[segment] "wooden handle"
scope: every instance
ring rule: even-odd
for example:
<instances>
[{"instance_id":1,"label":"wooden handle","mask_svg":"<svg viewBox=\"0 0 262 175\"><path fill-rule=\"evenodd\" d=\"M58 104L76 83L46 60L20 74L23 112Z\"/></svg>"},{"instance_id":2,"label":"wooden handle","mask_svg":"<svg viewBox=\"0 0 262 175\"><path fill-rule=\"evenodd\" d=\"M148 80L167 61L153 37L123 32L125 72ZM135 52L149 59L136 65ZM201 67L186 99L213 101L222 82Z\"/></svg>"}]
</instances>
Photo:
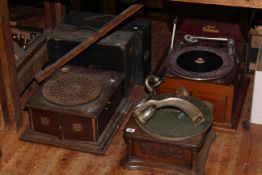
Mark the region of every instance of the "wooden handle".
<instances>
[{"instance_id":1,"label":"wooden handle","mask_svg":"<svg viewBox=\"0 0 262 175\"><path fill-rule=\"evenodd\" d=\"M73 49L65 55L61 57L58 61L54 63L45 69L36 74L35 78L39 83L49 76L56 70L60 68L65 64L71 60L84 50L89 47L97 41L103 37L113 29L116 27L126 19L135 13L141 8L144 6L140 4L135 4L133 5L132 5L105 25L101 28L89 38L83 41Z\"/></svg>"}]
</instances>

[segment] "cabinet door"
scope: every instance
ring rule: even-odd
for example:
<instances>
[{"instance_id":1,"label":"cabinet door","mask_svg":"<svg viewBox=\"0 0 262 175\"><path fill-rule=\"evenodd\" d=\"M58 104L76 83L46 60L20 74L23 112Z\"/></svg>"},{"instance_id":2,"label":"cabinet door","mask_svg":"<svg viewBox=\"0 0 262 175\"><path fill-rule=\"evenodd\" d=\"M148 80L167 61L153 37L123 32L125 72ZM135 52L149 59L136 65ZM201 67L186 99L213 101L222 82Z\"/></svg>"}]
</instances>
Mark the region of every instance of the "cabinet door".
<instances>
[{"instance_id":1,"label":"cabinet door","mask_svg":"<svg viewBox=\"0 0 262 175\"><path fill-rule=\"evenodd\" d=\"M60 124L60 114L57 112L50 111L39 109L30 109L31 126L34 131L40 132L46 134L52 135L54 136L61 137L61 131L62 127Z\"/></svg>"},{"instance_id":2,"label":"cabinet door","mask_svg":"<svg viewBox=\"0 0 262 175\"><path fill-rule=\"evenodd\" d=\"M64 139L73 140L92 141L96 141L96 133L97 128L96 126L96 122L92 122L92 119L75 115L65 114L63 114L63 137Z\"/></svg>"}]
</instances>

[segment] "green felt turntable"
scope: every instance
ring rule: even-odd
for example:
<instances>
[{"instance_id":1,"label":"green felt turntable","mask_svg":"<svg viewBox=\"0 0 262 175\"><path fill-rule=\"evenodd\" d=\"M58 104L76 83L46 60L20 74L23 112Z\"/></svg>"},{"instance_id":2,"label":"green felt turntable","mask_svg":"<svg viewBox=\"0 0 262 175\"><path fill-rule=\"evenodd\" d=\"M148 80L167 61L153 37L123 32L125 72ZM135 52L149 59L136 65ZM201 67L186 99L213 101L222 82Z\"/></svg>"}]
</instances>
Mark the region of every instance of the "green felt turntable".
<instances>
[{"instance_id":1,"label":"green felt turntable","mask_svg":"<svg viewBox=\"0 0 262 175\"><path fill-rule=\"evenodd\" d=\"M137 125L145 132L150 135L156 138L173 141L178 141L190 138L201 134L209 130L212 124L212 112L210 108L206 104L199 100L193 97L186 97L185 99L174 97L170 94L171 95L161 95L156 97L160 100L150 100L145 103L142 110L141 106L134 111L134 113ZM156 108L157 105L161 106L154 110L155 111L152 117L145 123L141 122L140 114L138 114L140 111L147 112L153 108Z\"/></svg>"}]
</instances>

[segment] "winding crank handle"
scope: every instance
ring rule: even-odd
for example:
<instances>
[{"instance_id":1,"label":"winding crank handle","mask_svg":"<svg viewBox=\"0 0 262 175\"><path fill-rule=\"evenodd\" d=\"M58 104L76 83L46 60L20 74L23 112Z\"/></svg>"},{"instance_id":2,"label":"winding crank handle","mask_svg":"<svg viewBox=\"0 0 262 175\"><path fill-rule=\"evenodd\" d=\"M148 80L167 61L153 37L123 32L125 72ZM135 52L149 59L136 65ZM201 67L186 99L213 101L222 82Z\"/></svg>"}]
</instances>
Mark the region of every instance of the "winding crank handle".
<instances>
[{"instance_id":1,"label":"winding crank handle","mask_svg":"<svg viewBox=\"0 0 262 175\"><path fill-rule=\"evenodd\" d=\"M132 5L105 25L101 28L89 38L83 41L73 49L65 55L61 57L58 61L54 63L45 69L39 72L35 77L35 78L39 83L49 76L56 70L60 68L65 64L71 60L80 53L87 48L103 37L113 29L129 17L135 13L141 8L144 6L141 4L135 4L133 5Z\"/></svg>"}]
</instances>

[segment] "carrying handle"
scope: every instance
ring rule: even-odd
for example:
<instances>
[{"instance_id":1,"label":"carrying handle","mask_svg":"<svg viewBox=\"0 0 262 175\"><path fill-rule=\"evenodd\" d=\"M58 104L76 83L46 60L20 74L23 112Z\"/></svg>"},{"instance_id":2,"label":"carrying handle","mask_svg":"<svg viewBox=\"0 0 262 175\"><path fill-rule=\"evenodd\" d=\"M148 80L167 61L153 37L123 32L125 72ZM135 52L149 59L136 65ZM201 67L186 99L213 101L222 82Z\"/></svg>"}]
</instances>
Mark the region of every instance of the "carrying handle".
<instances>
[{"instance_id":1,"label":"carrying handle","mask_svg":"<svg viewBox=\"0 0 262 175\"><path fill-rule=\"evenodd\" d=\"M150 118L152 118L155 113L157 109L170 106L170 107L174 107L178 108L187 114L187 116L189 116L193 123L194 128L195 127L205 121L203 114L195 105L188 101L182 98L172 97L164 99L160 100L156 100L152 99L146 101L142 101L136 108L134 111L134 115L138 120L139 122L143 124L147 123Z\"/></svg>"}]
</instances>

